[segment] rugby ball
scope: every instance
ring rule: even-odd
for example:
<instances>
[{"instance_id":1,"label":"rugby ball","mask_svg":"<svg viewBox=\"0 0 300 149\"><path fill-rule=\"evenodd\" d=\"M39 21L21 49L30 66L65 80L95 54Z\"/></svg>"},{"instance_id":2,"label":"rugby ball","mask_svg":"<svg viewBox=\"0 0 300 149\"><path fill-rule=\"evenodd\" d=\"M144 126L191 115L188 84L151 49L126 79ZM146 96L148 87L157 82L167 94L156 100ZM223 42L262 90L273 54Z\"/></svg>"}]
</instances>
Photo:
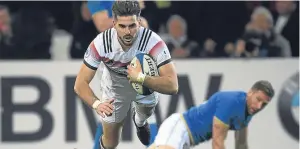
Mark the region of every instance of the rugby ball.
<instances>
[{"instance_id":1,"label":"rugby ball","mask_svg":"<svg viewBox=\"0 0 300 149\"><path fill-rule=\"evenodd\" d=\"M159 76L159 74L157 66L155 60L148 54L143 53L139 53L133 58L130 64L133 67L138 67L138 71L139 70L146 75L151 76ZM143 95L149 95L153 93L154 91L138 83L131 83L131 84L133 88L138 94Z\"/></svg>"}]
</instances>

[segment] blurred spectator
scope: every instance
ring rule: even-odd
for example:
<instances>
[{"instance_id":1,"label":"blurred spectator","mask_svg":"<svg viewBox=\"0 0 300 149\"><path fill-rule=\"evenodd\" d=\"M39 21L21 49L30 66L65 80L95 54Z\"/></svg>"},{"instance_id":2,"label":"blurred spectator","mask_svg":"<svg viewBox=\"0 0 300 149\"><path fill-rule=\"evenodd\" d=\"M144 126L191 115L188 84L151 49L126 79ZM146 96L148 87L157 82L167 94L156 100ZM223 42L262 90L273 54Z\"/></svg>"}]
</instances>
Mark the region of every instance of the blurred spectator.
<instances>
[{"instance_id":1,"label":"blurred spectator","mask_svg":"<svg viewBox=\"0 0 300 149\"><path fill-rule=\"evenodd\" d=\"M293 1L276 1L275 4L276 11L274 14L275 22L274 29L276 33L280 34L286 38L290 43L292 51L292 55L295 56L299 56L299 13L297 10L297 2Z\"/></svg>"},{"instance_id":2,"label":"blurred spectator","mask_svg":"<svg viewBox=\"0 0 300 149\"><path fill-rule=\"evenodd\" d=\"M111 8L114 2L115 1L89 1L85 2L73 2L74 22L73 30L72 31L73 39L71 45L70 54L71 58L76 59L82 59L85 52L87 48L90 43L99 33L104 31L107 29L112 27L113 23L112 16L112 12ZM141 17L141 25L147 27L148 27L148 23L145 19ZM139 1L142 9L145 7L143 2L142 0Z\"/></svg>"},{"instance_id":3,"label":"blurred spectator","mask_svg":"<svg viewBox=\"0 0 300 149\"><path fill-rule=\"evenodd\" d=\"M205 58L210 58L215 57L217 56L216 51L216 45L217 45L215 41L209 38L210 39L206 39L203 45L203 47L199 55L200 57Z\"/></svg>"},{"instance_id":4,"label":"blurred spectator","mask_svg":"<svg viewBox=\"0 0 300 149\"><path fill-rule=\"evenodd\" d=\"M10 15L9 10L6 6L2 5L0 5L0 58L3 58L1 59L8 57L11 45L11 39L12 35L11 26L11 19Z\"/></svg>"},{"instance_id":5,"label":"blurred spectator","mask_svg":"<svg viewBox=\"0 0 300 149\"><path fill-rule=\"evenodd\" d=\"M0 40L3 41L8 42L8 39L11 38L12 34L11 27L11 19L9 11L7 7L5 6L1 6L0 4Z\"/></svg>"},{"instance_id":6,"label":"blurred spectator","mask_svg":"<svg viewBox=\"0 0 300 149\"><path fill-rule=\"evenodd\" d=\"M230 42L229 42L225 44L224 49L224 53L223 57L233 57L234 55L235 50L235 46L234 43Z\"/></svg>"},{"instance_id":7,"label":"blurred spectator","mask_svg":"<svg viewBox=\"0 0 300 149\"><path fill-rule=\"evenodd\" d=\"M105 31L107 29L112 27L113 26L112 15L112 6L114 2L115 1L92 1L88 0L87 3L87 7L91 15L93 21L98 31L101 32Z\"/></svg>"},{"instance_id":8,"label":"blurred spectator","mask_svg":"<svg viewBox=\"0 0 300 149\"><path fill-rule=\"evenodd\" d=\"M87 4L87 7L85 6L86 10L90 12L88 15L86 11L86 16L90 18L88 19L92 19L98 31L101 32L105 31L107 29L112 27L113 26L112 13L112 6L114 2L113 0L109 1L92 1L88 0L86 6ZM145 8L145 4L143 0L139 0L139 4L141 9L143 10ZM146 18L142 18L142 23L148 26L148 24L145 19Z\"/></svg>"},{"instance_id":9,"label":"blurred spectator","mask_svg":"<svg viewBox=\"0 0 300 149\"><path fill-rule=\"evenodd\" d=\"M170 1L152 0L154 1L146 1L145 4L145 9L141 12L144 17L149 21L149 25L151 29L152 30L158 33L166 33L166 23L168 19L171 15L171 10L172 2Z\"/></svg>"},{"instance_id":10,"label":"blurred spectator","mask_svg":"<svg viewBox=\"0 0 300 149\"><path fill-rule=\"evenodd\" d=\"M236 56L257 57L282 57L299 56L299 25L298 2L294 1L282 1L266 2L262 1L232 2L191 2L183 1L179 2L169 1L147 1L139 0L141 7L144 8L141 14L146 18L141 18L141 26L148 27L157 32L160 31L166 35L162 37L168 45L173 56L178 58L199 57L215 57L219 56L226 57ZM53 25L52 18L55 17L55 25L56 29L63 29L72 34L72 41L69 54L73 58L82 58L89 43L98 33L108 28L112 27L112 16L111 7L114 1L93 1L90 0L82 2L25 2L3 1L0 4L7 6L9 10L3 6L0 9L0 57L30 59L39 57L48 59L52 57L47 47L51 44L52 29ZM273 17L267 9L256 6L264 6L274 12ZM169 18L172 14L176 14L171 22ZM201 43L200 49L197 42ZM71 7L73 7L73 12L71 12ZM43 19L33 19L34 17ZM73 25L72 29L68 26ZM179 16L177 20L175 16Z\"/></svg>"},{"instance_id":11,"label":"blurred spectator","mask_svg":"<svg viewBox=\"0 0 300 149\"><path fill-rule=\"evenodd\" d=\"M54 21L52 17L49 12L39 7L39 5L32 5L23 8L19 10L14 18L13 25L13 36L12 40L13 44L12 52L14 55L10 58L17 59L51 59L50 47L52 42L52 36L54 28Z\"/></svg>"},{"instance_id":12,"label":"blurred spectator","mask_svg":"<svg viewBox=\"0 0 300 149\"><path fill-rule=\"evenodd\" d=\"M19 10L15 15L14 19L11 19L10 15L6 7L1 6L0 11L0 31L0 43L1 55L0 53L2 59L50 59L51 57L50 50L52 34L53 28L54 26L52 18L48 12L41 9L35 5L25 7Z\"/></svg>"},{"instance_id":13,"label":"blurred spectator","mask_svg":"<svg viewBox=\"0 0 300 149\"><path fill-rule=\"evenodd\" d=\"M97 36L98 32L92 20L92 16L88 8L87 3L88 2L85 2L77 1L72 3L73 7L74 19L73 28L71 32L73 36L73 37L70 48L70 57L73 59L82 59L85 52L88 46L93 39Z\"/></svg>"},{"instance_id":14,"label":"blurred spectator","mask_svg":"<svg viewBox=\"0 0 300 149\"><path fill-rule=\"evenodd\" d=\"M188 34L190 38L195 40L199 42L200 44L205 42L206 39L209 38L213 39L217 44L215 48L216 53L219 55L223 52L225 44L230 41L234 41L241 36L244 29L244 25L246 24L249 19L249 15L246 6L245 1L201 1L185 2L182 3L191 3L185 11L183 16L188 22L189 26L189 30ZM181 8L185 6L184 4Z\"/></svg>"},{"instance_id":15,"label":"blurred spectator","mask_svg":"<svg viewBox=\"0 0 300 149\"><path fill-rule=\"evenodd\" d=\"M178 15L174 15L170 17L167 23L168 34L166 35L162 35L162 39L164 40L168 47L173 58L178 58L197 57L199 54L196 53L199 51L199 47L197 42L189 40L186 33L187 31L187 24L185 20L181 17Z\"/></svg>"},{"instance_id":16,"label":"blurred spectator","mask_svg":"<svg viewBox=\"0 0 300 149\"><path fill-rule=\"evenodd\" d=\"M258 57L259 55L259 46L254 44L255 43L250 42L246 43L245 40L239 39L236 44L236 48L235 50L234 57Z\"/></svg>"},{"instance_id":17,"label":"blurred spectator","mask_svg":"<svg viewBox=\"0 0 300 149\"><path fill-rule=\"evenodd\" d=\"M274 32L273 27L273 19L271 14L268 9L267 9L263 7L257 7L253 12L251 16L251 21L247 24L245 33L244 34L242 38L243 41L238 41L237 44L237 51L236 56L240 56L245 55L253 57L254 56L265 57L269 56L270 57L287 57L291 56L291 51L289 42L282 36L281 35Z\"/></svg>"},{"instance_id":18,"label":"blurred spectator","mask_svg":"<svg viewBox=\"0 0 300 149\"><path fill-rule=\"evenodd\" d=\"M149 28L149 26L148 22L144 17L140 17L141 19L141 26L146 27L144 28Z\"/></svg>"}]
</instances>

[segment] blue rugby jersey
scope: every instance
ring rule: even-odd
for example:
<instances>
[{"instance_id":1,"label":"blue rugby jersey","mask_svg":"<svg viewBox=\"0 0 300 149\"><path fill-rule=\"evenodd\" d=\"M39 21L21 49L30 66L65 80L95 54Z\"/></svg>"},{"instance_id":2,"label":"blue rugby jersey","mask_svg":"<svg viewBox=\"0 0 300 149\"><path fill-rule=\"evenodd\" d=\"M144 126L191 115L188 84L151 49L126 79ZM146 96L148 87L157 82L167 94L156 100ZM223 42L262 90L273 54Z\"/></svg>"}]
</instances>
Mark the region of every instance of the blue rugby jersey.
<instances>
[{"instance_id":1,"label":"blue rugby jersey","mask_svg":"<svg viewBox=\"0 0 300 149\"><path fill-rule=\"evenodd\" d=\"M241 91L221 91L216 93L212 96L206 101L198 106L192 107L187 111L183 113L183 118L185 121L189 130L191 141L194 146L204 141L211 139L212 135L212 131L213 119L215 115L220 121L229 126L230 130L238 130L247 126L250 121L252 117L250 115L246 117L246 112L247 108L246 101L246 93Z\"/></svg>"}]
</instances>

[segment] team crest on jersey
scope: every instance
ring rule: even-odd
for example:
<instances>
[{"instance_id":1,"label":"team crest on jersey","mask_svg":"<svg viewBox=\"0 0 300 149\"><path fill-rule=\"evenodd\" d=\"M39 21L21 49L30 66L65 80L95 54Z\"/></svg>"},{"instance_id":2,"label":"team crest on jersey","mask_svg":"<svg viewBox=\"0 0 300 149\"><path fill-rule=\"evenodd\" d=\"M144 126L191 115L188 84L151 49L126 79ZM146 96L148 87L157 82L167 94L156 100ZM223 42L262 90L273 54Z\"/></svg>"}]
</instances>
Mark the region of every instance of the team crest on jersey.
<instances>
[{"instance_id":1,"label":"team crest on jersey","mask_svg":"<svg viewBox=\"0 0 300 149\"><path fill-rule=\"evenodd\" d=\"M88 48L86 52L85 53L84 57L86 58L90 56L91 52L91 48Z\"/></svg>"}]
</instances>

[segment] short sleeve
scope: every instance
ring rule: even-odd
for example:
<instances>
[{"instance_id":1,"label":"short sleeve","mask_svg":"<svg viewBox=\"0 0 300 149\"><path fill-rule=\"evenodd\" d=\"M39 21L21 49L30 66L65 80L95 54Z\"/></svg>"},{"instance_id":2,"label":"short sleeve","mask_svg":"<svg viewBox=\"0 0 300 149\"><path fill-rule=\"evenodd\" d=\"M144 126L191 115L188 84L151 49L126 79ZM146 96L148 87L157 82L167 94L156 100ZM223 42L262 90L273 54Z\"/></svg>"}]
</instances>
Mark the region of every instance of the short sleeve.
<instances>
[{"instance_id":1,"label":"short sleeve","mask_svg":"<svg viewBox=\"0 0 300 149\"><path fill-rule=\"evenodd\" d=\"M237 107L235 106L236 104L236 100L232 99L226 99L226 97L216 97L220 99L218 99L216 104L216 108L215 117L225 124L225 125L229 125L230 121L230 120L234 115L234 111L235 111Z\"/></svg>"},{"instance_id":2,"label":"short sleeve","mask_svg":"<svg viewBox=\"0 0 300 149\"><path fill-rule=\"evenodd\" d=\"M97 70L97 69L100 64L102 58L101 57L97 49L96 48L94 41L92 41L86 51L84 57L84 64L88 67L93 70Z\"/></svg>"},{"instance_id":3,"label":"short sleeve","mask_svg":"<svg viewBox=\"0 0 300 149\"><path fill-rule=\"evenodd\" d=\"M167 46L164 41L160 40L161 41L158 41L154 47L150 50L149 54L155 59L156 59L158 68L164 65L169 63L170 61L171 63L171 56Z\"/></svg>"}]
</instances>

